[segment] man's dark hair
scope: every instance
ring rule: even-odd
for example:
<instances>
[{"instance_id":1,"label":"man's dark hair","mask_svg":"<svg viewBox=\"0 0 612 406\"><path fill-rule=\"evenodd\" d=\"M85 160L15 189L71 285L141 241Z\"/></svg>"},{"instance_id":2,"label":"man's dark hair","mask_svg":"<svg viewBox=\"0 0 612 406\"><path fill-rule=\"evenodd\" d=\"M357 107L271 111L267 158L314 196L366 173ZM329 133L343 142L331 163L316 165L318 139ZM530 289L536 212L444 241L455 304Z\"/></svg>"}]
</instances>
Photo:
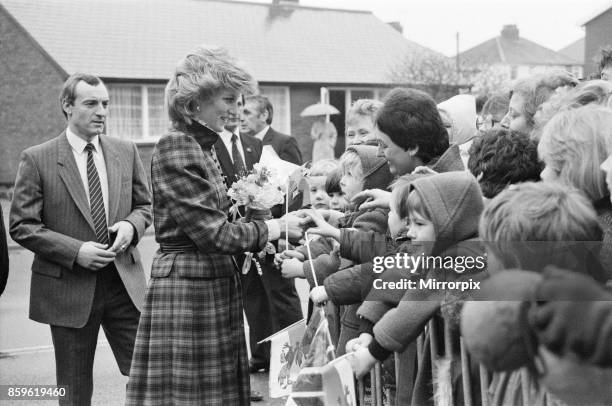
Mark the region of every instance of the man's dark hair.
<instances>
[{"instance_id":1,"label":"man's dark hair","mask_svg":"<svg viewBox=\"0 0 612 406\"><path fill-rule=\"evenodd\" d=\"M268 111L268 117L266 120L266 124L271 125L273 120L273 107L271 103L267 97L262 95L253 95L245 98L245 104L250 101L255 102L258 106L258 110L261 115L264 111Z\"/></svg>"},{"instance_id":2,"label":"man's dark hair","mask_svg":"<svg viewBox=\"0 0 612 406\"><path fill-rule=\"evenodd\" d=\"M443 124L435 102L432 97L422 91L409 88L395 88L385 97L383 106L378 112L376 118L376 124L379 130L383 132L397 145L406 150L418 147L417 156L426 164L434 158L441 156L449 146L448 134Z\"/></svg>"},{"instance_id":3,"label":"man's dark hair","mask_svg":"<svg viewBox=\"0 0 612 406\"><path fill-rule=\"evenodd\" d=\"M601 76L601 72L608 66L612 66L612 46L608 46L608 47L601 49L601 53L599 61L599 73Z\"/></svg>"},{"instance_id":4,"label":"man's dark hair","mask_svg":"<svg viewBox=\"0 0 612 406\"><path fill-rule=\"evenodd\" d=\"M538 159L537 148L537 141L532 139L526 134L503 128L495 128L484 132L482 136L475 139L469 151L468 169L478 179L483 195L488 198L494 197L509 185L529 181L539 181L543 165Z\"/></svg>"},{"instance_id":5,"label":"man's dark hair","mask_svg":"<svg viewBox=\"0 0 612 406\"><path fill-rule=\"evenodd\" d=\"M86 83L91 86L96 86L103 83L101 79L93 75L84 73L75 73L68 77L63 86L59 96L62 112L66 118L68 118L66 113L63 108L63 103L73 104L76 97L76 87L80 81L84 81Z\"/></svg>"}]
</instances>

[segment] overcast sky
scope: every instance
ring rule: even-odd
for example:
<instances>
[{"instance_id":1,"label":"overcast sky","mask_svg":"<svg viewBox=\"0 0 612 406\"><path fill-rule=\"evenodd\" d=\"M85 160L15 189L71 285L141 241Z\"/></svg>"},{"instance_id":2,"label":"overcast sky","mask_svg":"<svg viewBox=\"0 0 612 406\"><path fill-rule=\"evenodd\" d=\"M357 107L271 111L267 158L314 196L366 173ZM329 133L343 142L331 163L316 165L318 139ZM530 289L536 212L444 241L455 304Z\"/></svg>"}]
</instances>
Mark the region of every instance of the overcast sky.
<instances>
[{"instance_id":1,"label":"overcast sky","mask_svg":"<svg viewBox=\"0 0 612 406\"><path fill-rule=\"evenodd\" d=\"M404 35L414 41L449 56L456 54L456 33L459 32L460 52L498 35L504 24L517 24L521 36L557 51L584 36L584 29L580 26L587 19L612 4L612 0L416 0L300 0L300 4L307 6L365 10L370 10L379 18L385 22L399 20L404 28ZM270 4L273 0L245 0Z\"/></svg>"}]
</instances>

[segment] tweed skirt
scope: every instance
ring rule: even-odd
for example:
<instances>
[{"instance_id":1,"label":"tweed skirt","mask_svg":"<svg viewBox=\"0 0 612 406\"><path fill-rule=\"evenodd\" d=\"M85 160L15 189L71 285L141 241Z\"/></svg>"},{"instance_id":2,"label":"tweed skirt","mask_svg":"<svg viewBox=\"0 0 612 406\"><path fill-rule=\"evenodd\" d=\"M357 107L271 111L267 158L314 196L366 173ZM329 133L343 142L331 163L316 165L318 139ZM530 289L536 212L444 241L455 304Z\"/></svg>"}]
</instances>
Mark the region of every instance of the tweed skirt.
<instances>
[{"instance_id":1,"label":"tweed skirt","mask_svg":"<svg viewBox=\"0 0 612 406\"><path fill-rule=\"evenodd\" d=\"M146 295L137 334L127 390L126 405L133 406L156 405L249 405L250 390L247 351L245 337L240 282L237 274L227 277L205 279L195 278L181 278L174 269L167 277L151 279Z\"/></svg>"}]
</instances>

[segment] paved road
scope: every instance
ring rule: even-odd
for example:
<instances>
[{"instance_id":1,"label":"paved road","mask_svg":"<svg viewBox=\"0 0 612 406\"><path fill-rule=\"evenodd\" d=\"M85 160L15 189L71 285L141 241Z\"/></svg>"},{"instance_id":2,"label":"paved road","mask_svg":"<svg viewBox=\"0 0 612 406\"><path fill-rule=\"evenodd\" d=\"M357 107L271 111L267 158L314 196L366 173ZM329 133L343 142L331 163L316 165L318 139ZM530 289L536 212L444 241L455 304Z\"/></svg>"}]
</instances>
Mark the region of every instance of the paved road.
<instances>
[{"instance_id":1,"label":"paved road","mask_svg":"<svg viewBox=\"0 0 612 406\"><path fill-rule=\"evenodd\" d=\"M50 385L55 383L55 365L50 334L48 326L28 320L28 304L29 298L30 268L33 256L29 251L18 248L13 245L10 250L11 271L6 290L0 299L0 385L15 384L45 384ZM123 405L127 378L120 375L109 346L101 332L94 367L94 386L93 405ZM267 374L251 374L253 388L262 391L266 397L264 402L252 403L256 405L269 405L278 406L286 404L283 399L269 400L267 396ZM158 247L151 234L144 236L139 246L145 269L149 271L153 254ZM298 281L297 285L305 312L306 306L307 284L303 281ZM0 406L9 405L25 405L24 401L0 401ZM36 405L56 404L52 402L37 401ZM7 202L2 202L4 209Z\"/></svg>"}]
</instances>

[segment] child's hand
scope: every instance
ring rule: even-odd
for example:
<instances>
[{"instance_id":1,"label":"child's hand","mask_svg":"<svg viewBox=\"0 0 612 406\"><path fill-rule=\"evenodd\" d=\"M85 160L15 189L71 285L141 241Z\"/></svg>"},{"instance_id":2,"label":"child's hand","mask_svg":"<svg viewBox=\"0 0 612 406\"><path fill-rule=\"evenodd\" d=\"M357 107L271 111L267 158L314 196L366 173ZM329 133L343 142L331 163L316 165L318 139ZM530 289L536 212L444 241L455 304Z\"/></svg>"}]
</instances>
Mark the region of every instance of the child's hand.
<instances>
[{"instance_id":1,"label":"child's hand","mask_svg":"<svg viewBox=\"0 0 612 406\"><path fill-rule=\"evenodd\" d=\"M296 258L290 258L292 259L287 259L283 261L281 269L282 275L284 278L289 279L295 278L297 277L304 278L303 263Z\"/></svg>"},{"instance_id":2,"label":"child's hand","mask_svg":"<svg viewBox=\"0 0 612 406\"><path fill-rule=\"evenodd\" d=\"M360 210L368 210L376 208L384 208L388 209L390 204L391 197L391 193L380 189L368 189L363 191L356 194L351 200L354 204L358 205Z\"/></svg>"},{"instance_id":3,"label":"child's hand","mask_svg":"<svg viewBox=\"0 0 612 406\"><path fill-rule=\"evenodd\" d=\"M340 230L332 226L324 220L323 216L316 210L308 210L307 214L310 219L316 223L316 227L308 229L308 234L315 234L340 240Z\"/></svg>"},{"instance_id":4,"label":"child's hand","mask_svg":"<svg viewBox=\"0 0 612 406\"><path fill-rule=\"evenodd\" d=\"M361 378L369 372L373 368L376 363L376 359L372 356L367 347L361 347L356 351L352 353L347 357L352 366L354 372L357 378Z\"/></svg>"},{"instance_id":5,"label":"child's hand","mask_svg":"<svg viewBox=\"0 0 612 406\"><path fill-rule=\"evenodd\" d=\"M310 293L310 297L314 304L318 305L328 300L329 298L326 291L324 286L317 286L312 289Z\"/></svg>"},{"instance_id":6,"label":"child's hand","mask_svg":"<svg viewBox=\"0 0 612 406\"><path fill-rule=\"evenodd\" d=\"M362 333L359 337L349 340L346 345L346 353L355 352L359 349L363 347L367 348L369 344L373 341L373 336L367 333Z\"/></svg>"},{"instance_id":7,"label":"child's hand","mask_svg":"<svg viewBox=\"0 0 612 406\"><path fill-rule=\"evenodd\" d=\"M412 174L415 175L433 175L439 173L427 166L418 166L413 170Z\"/></svg>"},{"instance_id":8,"label":"child's hand","mask_svg":"<svg viewBox=\"0 0 612 406\"><path fill-rule=\"evenodd\" d=\"M295 258L301 261L305 261L305 257L301 252L294 250L284 250L281 255L283 259L288 259Z\"/></svg>"}]
</instances>

